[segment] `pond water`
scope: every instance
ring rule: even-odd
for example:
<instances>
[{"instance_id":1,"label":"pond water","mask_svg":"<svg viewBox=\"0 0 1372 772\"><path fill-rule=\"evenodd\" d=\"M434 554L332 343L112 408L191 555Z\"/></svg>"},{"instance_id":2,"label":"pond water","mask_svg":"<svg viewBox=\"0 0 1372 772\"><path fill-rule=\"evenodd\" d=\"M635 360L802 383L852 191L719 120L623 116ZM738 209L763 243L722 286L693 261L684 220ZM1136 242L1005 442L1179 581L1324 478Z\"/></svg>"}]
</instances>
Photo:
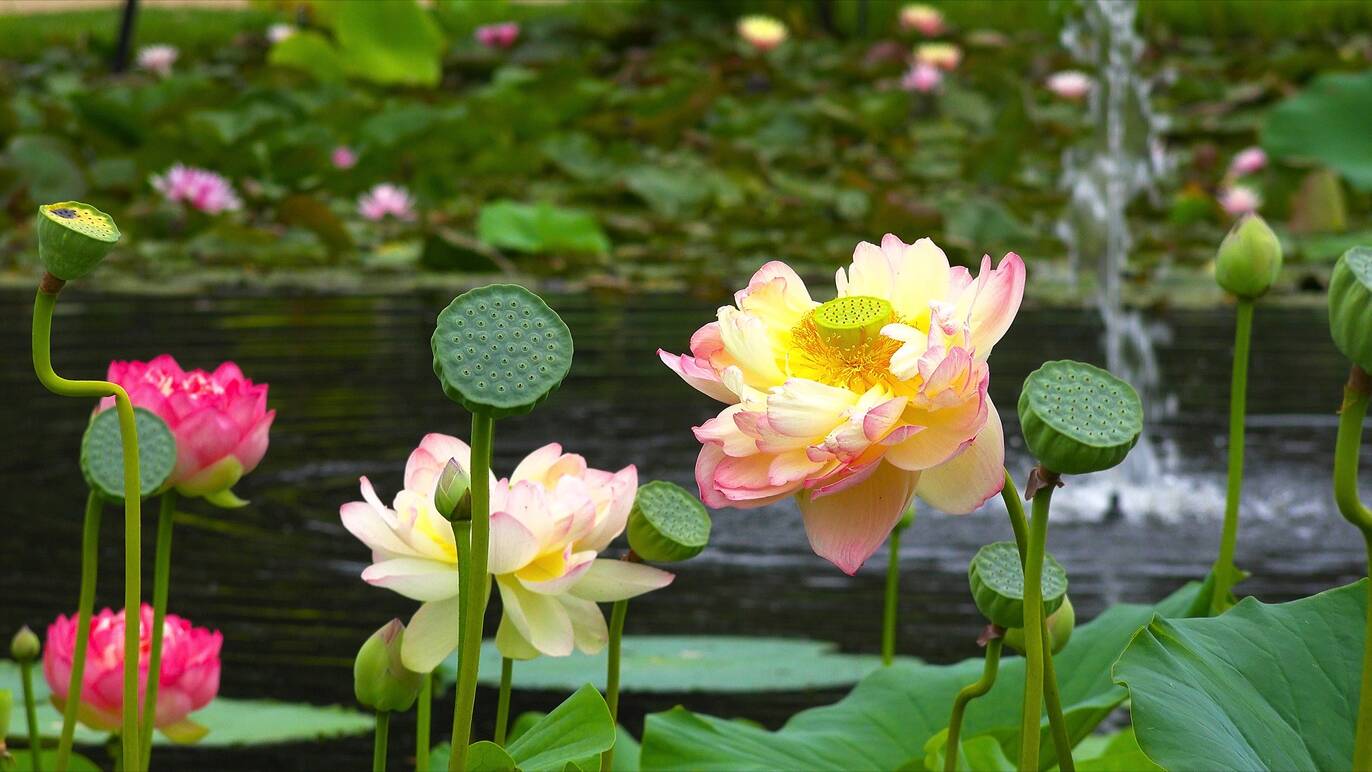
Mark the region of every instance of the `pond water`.
<instances>
[{"instance_id":1,"label":"pond water","mask_svg":"<svg viewBox=\"0 0 1372 772\"><path fill-rule=\"evenodd\" d=\"M108 356L145 359L167 350L188 367L208 367L231 357L254 379L271 383L270 404L279 411L266 461L237 490L253 505L231 513L190 502L176 530L171 610L225 632L223 695L352 704L351 661L364 637L392 615L408 618L414 603L359 581L368 553L338 524L338 505L358 498L357 477L368 474L386 500L398 489L405 457L425 431L468 434L467 416L444 398L432 374L428 340L436 313L449 299L437 293L374 297L247 295L165 299L84 294L77 288L64 293L55 332L55 368L71 377L102 374ZM1168 408L1151 435L1163 464L1160 480L1071 480L1057 499L1049 549L1068 569L1079 618L1091 618L1110 602L1154 600L1205 572L1215 553L1222 507L1232 311L1152 313ZM1347 367L1329 342L1323 310L1264 308L1257 315L1251 371L1248 470L1238 564L1255 574L1239 589L1275 602L1354 580L1362 570L1363 546L1334 510L1329 485L1337 406ZM495 465L505 475L528 450L555 439L601 468L637 463L642 479L669 479L691 488L696 445L690 430L718 409L659 364L655 348L682 351L692 331L713 315L714 304L678 296L550 296L574 332L578 358L565 386L533 415L498 423ZM837 641L846 652L878 650L885 553L850 579L810 552L793 504L757 510L716 512L713 543L701 557L681 567L675 586L633 603L628 632L773 635ZM45 394L27 367L30 293L0 293L5 362L0 418L11 440L0 457L5 537L0 539L0 630L6 636L23 622L39 628L74 605L79 567L78 543L84 491L75 459L87 413L79 403ZM1002 506L996 499L978 513L958 518L924 510L902 545L900 652L938 662L974 656L980 623L966 587L966 561L983 542L1011 537ZM1028 467L1013 412L1018 385L1042 360L1065 357L1102 362L1100 319L1094 311L1025 310L992 357L992 393L1009 433L1010 468L1021 482ZM625 695L625 722L638 732L642 714L682 701L696 710L758 718L774 726L799 707L834 700L837 691L738 697ZM216 762L305 769L364 758L371 740L361 737L313 749L303 745L214 756ZM107 515L98 603L119 604L121 552L117 513ZM560 695L516 694L515 710L554 705ZM176 751L161 763L196 759L195 751ZM442 705L434 713L440 727L451 713Z\"/></svg>"}]
</instances>

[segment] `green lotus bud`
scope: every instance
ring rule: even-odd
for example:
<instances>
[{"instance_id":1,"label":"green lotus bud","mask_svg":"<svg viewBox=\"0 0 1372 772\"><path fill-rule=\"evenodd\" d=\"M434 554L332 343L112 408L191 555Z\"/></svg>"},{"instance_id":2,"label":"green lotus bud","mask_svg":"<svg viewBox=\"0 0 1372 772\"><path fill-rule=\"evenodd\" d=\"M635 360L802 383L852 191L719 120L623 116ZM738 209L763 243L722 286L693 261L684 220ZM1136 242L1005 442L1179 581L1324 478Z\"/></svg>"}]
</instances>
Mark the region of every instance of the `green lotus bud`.
<instances>
[{"instance_id":1,"label":"green lotus bud","mask_svg":"<svg viewBox=\"0 0 1372 772\"><path fill-rule=\"evenodd\" d=\"M1358 246L1350 249L1341 256L1334 269L1329 287L1329 307L1331 335L1338 349L1352 362L1365 371L1372 372L1372 247Z\"/></svg>"},{"instance_id":2,"label":"green lotus bud","mask_svg":"<svg viewBox=\"0 0 1372 772\"><path fill-rule=\"evenodd\" d=\"M13 659L21 663L35 661L41 653L41 642L32 629L25 625L14 636L11 643L11 655Z\"/></svg>"},{"instance_id":3,"label":"green lotus bud","mask_svg":"<svg viewBox=\"0 0 1372 772\"><path fill-rule=\"evenodd\" d=\"M439 476L434 495L434 504L439 513L451 521L471 520L471 482L468 474L455 459L450 459Z\"/></svg>"},{"instance_id":4,"label":"green lotus bud","mask_svg":"<svg viewBox=\"0 0 1372 772\"><path fill-rule=\"evenodd\" d=\"M421 688L423 676L404 667L400 656L405 627L399 619L393 619L372 635L359 650L354 667L355 695L359 703L378 711L406 711L413 705Z\"/></svg>"},{"instance_id":5,"label":"green lotus bud","mask_svg":"<svg viewBox=\"0 0 1372 772\"><path fill-rule=\"evenodd\" d=\"M968 568L969 583L976 606L991 623L1007 629L1023 627L1024 622L1023 596L1024 582L1023 568L1015 542L1003 541L986 545L975 554ZM1045 614L1052 614L1063 602L1067 588L1067 576L1065 570L1052 556L1045 553L1042 570L1041 587Z\"/></svg>"},{"instance_id":6,"label":"green lotus bud","mask_svg":"<svg viewBox=\"0 0 1372 772\"><path fill-rule=\"evenodd\" d=\"M630 547L640 558L652 562L676 562L688 559L700 553L708 542L711 526L709 515L699 499L679 486L666 481L652 481L639 488L629 517L627 530Z\"/></svg>"},{"instance_id":7,"label":"green lotus bud","mask_svg":"<svg viewBox=\"0 0 1372 772\"><path fill-rule=\"evenodd\" d=\"M1047 470L1061 474L1081 474L1108 469L1122 462L1137 441L1142 429L1143 413L1140 400L1132 386L1104 370L1084 363L1062 360L1046 362L1026 378L1018 403L1018 412L1024 437L1031 452Z\"/></svg>"},{"instance_id":8,"label":"green lotus bud","mask_svg":"<svg viewBox=\"0 0 1372 772\"><path fill-rule=\"evenodd\" d=\"M1276 281L1281 271L1283 257L1281 244L1276 235L1263 219L1255 214L1246 214L1238 221L1222 241L1217 253L1215 265L1215 277L1221 287L1240 298L1255 299L1267 293Z\"/></svg>"},{"instance_id":9,"label":"green lotus bud","mask_svg":"<svg viewBox=\"0 0 1372 772\"><path fill-rule=\"evenodd\" d=\"M76 279L90 272L109 252L120 237L119 229L110 216L90 205L73 201L41 205L37 218L37 230L39 255L48 272L65 281Z\"/></svg>"},{"instance_id":10,"label":"green lotus bud","mask_svg":"<svg viewBox=\"0 0 1372 772\"><path fill-rule=\"evenodd\" d=\"M1047 625L1052 654L1057 654L1068 644L1075 625L1075 612L1069 597L1064 596L1061 606L1047 617ZM1007 629L1003 636L1004 643L1017 651L1023 652L1025 647L1024 642L1024 631L1022 627Z\"/></svg>"}]
</instances>

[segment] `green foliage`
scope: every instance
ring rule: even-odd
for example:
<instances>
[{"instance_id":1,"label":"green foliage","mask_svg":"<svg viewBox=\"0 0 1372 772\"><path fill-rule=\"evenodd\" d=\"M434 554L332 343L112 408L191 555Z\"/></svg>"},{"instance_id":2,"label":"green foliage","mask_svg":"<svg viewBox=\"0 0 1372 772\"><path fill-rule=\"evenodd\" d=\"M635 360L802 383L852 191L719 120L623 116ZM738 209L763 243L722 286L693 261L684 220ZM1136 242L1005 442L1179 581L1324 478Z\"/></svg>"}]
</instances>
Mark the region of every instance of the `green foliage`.
<instances>
[{"instance_id":1,"label":"green foliage","mask_svg":"<svg viewBox=\"0 0 1372 772\"><path fill-rule=\"evenodd\" d=\"M546 715L526 714L516 721L515 730L505 750L488 742L477 742L469 750L469 768L483 772L507 772L513 768L524 772L563 772L570 769L580 772L590 772L598 769L599 755L616 744L616 728L610 717L609 709L599 691L587 684L576 691L555 709ZM433 748L428 762L431 769L446 769L450 755L450 746L446 743Z\"/></svg>"},{"instance_id":2,"label":"green foliage","mask_svg":"<svg viewBox=\"0 0 1372 772\"><path fill-rule=\"evenodd\" d=\"M429 13L412 0L392 0L383 4L364 0L334 0L314 6L319 19L332 28L333 40L313 30L299 31L274 45L269 55L270 64L303 70L321 82L335 82L350 76L382 85L436 86L441 78L441 56L444 45L442 32Z\"/></svg>"},{"instance_id":3,"label":"green foliage","mask_svg":"<svg viewBox=\"0 0 1372 772\"><path fill-rule=\"evenodd\" d=\"M1332 73L1319 76L1303 91L1288 98L1271 110L1263 127L1262 138L1264 148L1274 158L1302 162L1320 162L1336 170L1359 190L1372 190L1372 143L1367 142L1367 127L1363 117L1372 112L1372 71L1355 74Z\"/></svg>"},{"instance_id":4,"label":"green foliage","mask_svg":"<svg viewBox=\"0 0 1372 772\"><path fill-rule=\"evenodd\" d=\"M564 253L602 255L609 251L610 243L593 216L584 212L556 207L548 203L526 204L503 200L483 206L477 221L477 236L483 242L493 247L532 254L551 254Z\"/></svg>"},{"instance_id":5,"label":"green foliage","mask_svg":"<svg viewBox=\"0 0 1372 772\"><path fill-rule=\"evenodd\" d=\"M70 148L61 140L50 136L34 135L19 135L11 139L0 162L14 170L19 182L32 200L45 202L83 198L87 190L86 180L80 168L73 159Z\"/></svg>"},{"instance_id":6,"label":"green foliage","mask_svg":"<svg viewBox=\"0 0 1372 772\"><path fill-rule=\"evenodd\" d=\"M1116 680L1128 687L1138 744L1149 757L1168 769L1348 769L1351 760L1358 703L1367 587L1365 580L1288 603L1266 605L1250 597L1217 618L1177 620L1156 619L1137 633L1113 669Z\"/></svg>"},{"instance_id":7,"label":"green foliage","mask_svg":"<svg viewBox=\"0 0 1372 772\"><path fill-rule=\"evenodd\" d=\"M27 749L10 751L11 760L14 766L9 768L0 761L0 768L10 772L31 772L35 769L32 750ZM100 766L90 759L80 754L71 753L67 772L101 772ZM40 770L57 770L57 753L55 749L43 749L40 753Z\"/></svg>"}]
</instances>

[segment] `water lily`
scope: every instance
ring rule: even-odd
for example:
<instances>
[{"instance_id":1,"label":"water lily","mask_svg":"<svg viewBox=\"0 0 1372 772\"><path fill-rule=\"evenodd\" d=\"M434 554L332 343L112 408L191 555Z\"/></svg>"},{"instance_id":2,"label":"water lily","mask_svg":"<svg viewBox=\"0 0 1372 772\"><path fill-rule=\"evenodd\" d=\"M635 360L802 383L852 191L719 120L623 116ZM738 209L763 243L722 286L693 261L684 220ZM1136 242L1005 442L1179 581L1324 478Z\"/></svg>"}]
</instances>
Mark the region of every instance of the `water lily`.
<instances>
[{"instance_id":1,"label":"water lily","mask_svg":"<svg viewBox=\"0 0 1372 772\"><path fill-rule=\"evenodd\" d=\"M909 4L901 8L899 15L899 23L902 29L909 30L914 30L927 37L937 37L945 31L945 21L942 13L935 8L924 4Z\"/></svg>"},{"instance_id":2,"label":"water lily","mask_svg":"<svg viewBox=\"0 0 1372 772\"><path fill-rule=\"evenodd\" d=\"M1235 155L1230 164L1229 173L1232 177L1240 177L1256 173L1266 167L1268 159L1266 154L1261 147L1253 146L1244 149Z\"/></svg>"},{"instance_id":3,"label":"water lily","mask_svg":"<svg viewBox=\"0 0 1372 772\"><path fill-rule=\"evenodd\" d=\"M1068 70L1055 73L1048 78L1046 82L1047 88L1055 95L1060 98L1072 101L1077 101L1082 99L1089 93L1093 86L1093 79L1084 72L1073 70Z\"/></svg>"},{"instance_id":4,"label":"water lily","mask_svg":"<svg viewBox=\"0 0 1372 772\"><path fill-rule=\"evenodd\" d=\"M750 15L739 20L737 27L740 37L759 51L768 51L774 49L786 40L789 35L786 25L776 18L763 15Z\"/></svg>"},{"instance_id":5,"label":"water lily","mask_svg":"<svg viewBox=\"0 0 1372 772\"><path fill-rule=\"evenodd\" d=\"M957 68L962 58L962 51L956 44L938 42L940 43L925 43L916 47L914 54L916 62L937 67L945 71L951 71Z\"/></svg>"},{"instance_id":6,"label":"water lily","mask_svg":"<svg viewBox=\"0 0 1372 772\"><path fill-rule=\"evenodd\" d=\"M380 221L389 216L402 221L409 221L415 219L414 200L405 188L388 183L383 183L375 186L358 199L358 211L361 216L370 221Z\"/></svg>"},{"instance_id":7,"label":"water lily","mask_svg":"<svg viewBox=\"0 0 1372 772\"><path fill-rule=\"evenodd\" d=\"M491 480L491 536L489 565L505 609L496 638L502 656L524 659L539 655L564 656L576 649L593 654L609 640L604 616L596 604L632 597L671 583L672 574L645 565L597 557L624 529L637 487L637 473L632 465L614 473L589 468L581 456L563 453L560 445L550 444L532 453L518 465L509 479ZM470 447L448 435L429 434L411 455L406 467L404 487L390 508L383 504L366 478L361 478L364 501L345 504L340 511L344 526L372 550L372 562L361 578L424 603L410 621L401 647L406 668L428 673L454 650L458 642L458 575L455 543L450 523L440 516L432 501L439 476L451 458L465 469L470 469Z\"/></svg>"},{"instance_id":8,"label":"water lily","mask_svg":"<svg viewBox=\"0 0 1372 772\"><path fill-rule=\"evenodd\" d=\"M997 412L987 396L987 358L1012 321L1022 300L1025 272L1021 258L1010 252L994 270L990 256L983 257L979 275L949 264L944 252L927 238L910 245L888 234L879 245L859 243L849 268L836 273L837 299L822 304L813 300L801 278L783 262L765 264L728 306L692 337L689 355L658 354L685 381L728 407L694 430L702 445L695 469L702 500L712 507L753 508L795 496L814 551L853 574L887 536L915 495L945 512L966 514L1000 491L1003 484L1003 435Z\"/></svg>"},{"instance_id":9,"label":"water lily","mask_svg":"<svg viewBox=\"0 0 1372 772\"><path fill-rule=\"evenodd\" d=\"M516 43L520 33L520 25L515 22L505 22L480 26L474 32L475 39L483 46L494 49L509 49Z\"/></svg>"},{"instance_id":10,"label":"water lily","mask_svg":"<svg viewBox=\"0 0 1372 772\"><path fill-rule=\"evenodd\" d=\"M901 83L902 88L908 91L923 93L929 93L937 89L942 82L944 76L941 70L930 64L917 62L912 65L902 78Z\"/></svg>"},{"instance_id":11,"label":"water lily","mask_svg":"<svg viewBox=\"0 0 1372 772\"><path fill-rule=\"evenodd\" d=\"M161 77L169 76L175 63L179 57L179 51L175 46L163 44L144 46L137 54L137 63L140 68L153 73Z\"/></svg>"},{"instance_id":12,"label":"water lily","mask_svg":"<svg viewBox=\"0 0 1372 772\"><path fill-rule=\"evenodd\" d=\"M1223 189L1220 193L1218 200L1221 207L1225 212L1235 217L1254 212L1258 210L1262 203L1261 195L1254 189L1245 185L1234 185Z\"/></svg>"},{"instance_id":13,"label":"water lily","mask_svg":"<svg viewBox=\"0 0 1372 772\"><path fill-rule=\"evenodd\" d=\"M177 163L162 175L151 177L151 185L171 202L180 202L210 215L241 209L242 203L227 179L212 171Z\"/></svg>"},{"instance_id":14,"label":"water lily","mask_svg":"<svg viewBox=\"0 0 1372 772\"><path fill-rule=\"evenodd\" d=\"M358 160L358 155L351 147L340 145L335 147L331 153L330 160L333 167L340 170L347 170L353 168L356 164Z\"/></svg>"}]
</instances>

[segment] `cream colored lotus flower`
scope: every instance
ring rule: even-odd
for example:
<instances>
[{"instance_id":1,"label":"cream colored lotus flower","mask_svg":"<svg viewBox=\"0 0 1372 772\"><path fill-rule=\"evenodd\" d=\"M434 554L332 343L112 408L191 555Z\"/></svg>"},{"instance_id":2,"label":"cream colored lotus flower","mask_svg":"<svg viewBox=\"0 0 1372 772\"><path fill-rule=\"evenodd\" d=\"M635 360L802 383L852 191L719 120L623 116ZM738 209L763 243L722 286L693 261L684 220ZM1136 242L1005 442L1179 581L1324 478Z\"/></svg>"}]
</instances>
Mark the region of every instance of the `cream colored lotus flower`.
<instances>
[{"instance_id":1,"label":"cream colored lotus flower","mask_svg":"<svg viewBox=\"0 0 1372 772\"><path fill-rule=\"evenodd\" d=\"M926 238L909 245L888 234L880 245L859 243L849 268L836 273L837 298L824 304L814 301L798 275L782 262L764 264L735 300L692 337L690 355L658 354L688 383L729 406L694 431L702 446L695 472L703 502L713 507L756 507L795 495L814 551L851 574L879 547L916 494L942 511L966 514L1000 491L1003 481L1003 436L1000 421L987 396L987 356L1009 326L1022 300L1025 272L1022 260L1011 252L994 270L988 255L975 278L963 267L951 267L943 251Z\"/></svg>"}]
</instances>

